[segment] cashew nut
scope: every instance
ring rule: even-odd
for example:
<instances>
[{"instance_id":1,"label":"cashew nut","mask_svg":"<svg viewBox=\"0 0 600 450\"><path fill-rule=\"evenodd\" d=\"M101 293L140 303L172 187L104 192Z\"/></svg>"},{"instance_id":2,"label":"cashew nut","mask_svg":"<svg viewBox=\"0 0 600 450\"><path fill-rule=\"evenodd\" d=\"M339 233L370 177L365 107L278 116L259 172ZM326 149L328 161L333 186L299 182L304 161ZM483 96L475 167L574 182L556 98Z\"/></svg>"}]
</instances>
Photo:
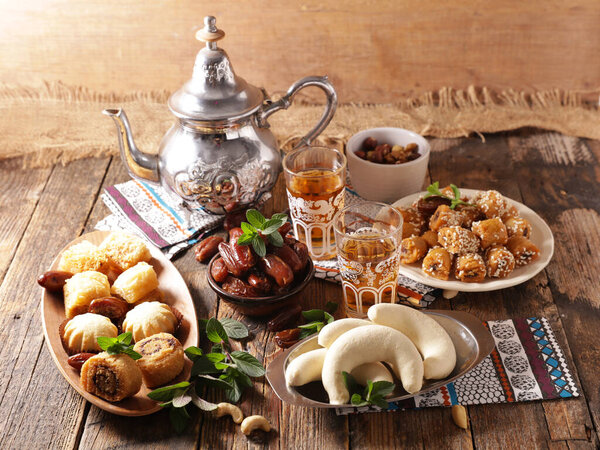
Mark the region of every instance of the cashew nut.
<instances>
[{"instance_id":1,"label":"cashew nut","mask_svg":"<svg viewBox=\"0 0 600 450\"><path fill-rule=\"evenodd\" d=\"M469 423L467 412L465 407L461 405L453 405L451 411L453 420L455 424L459 427L463 429L468 429Z\"/></svg>"},{"instance_id":2,"label":"cashew nut","mask_svg":"<svg viewBox=\"0 0 600 450\"><path fill-rule=\"evenodd\" d=\"M375 323L393 328L405 334L415 345L423 357L425 379L441 379L446 377L454 370L456 363L456 351L453 343L447 332L436 320L421 312L409 307L397 304L380 304L372 305L368 311L369 318Z\"/></svg>"},{"instance_id":3,"label":"cashew nut","mask_svg":"<svg viewBox=\"0 0 600 450\"><path fill-rule=\"evenodd\" d=\"M257 429L261 429L266 432L268 432L272 429L270 425L266 418L260 415L251 415L253 416L246 417L241 424L241 430L245 435L249 435L253 431Z\"/></svg>"},{"instance_id":4,"label":"cashew nut","mask_svg":"<svg viewBox=\"0 0 600 450\"><path fill-rule=\"evenodd\" d=\"M366 363L359 366L352 370L351 374L357 383L362 386L366 386L369 380L373 382L384 381L393 382L393 378L387 368L379 362L375 362L373 363Z\"/></svg>"},{"instance_id":5,"label":"cashew nut","mask_svg":"<svg viewBox=\"0 0 600 450\"><path fill-rule=\"evenodd\" d=\"M290 362L285 372L286 383L290 386L301 386L310 382L320 380L321 378L321 372L327 349L325 348L320 348L300 355Z\"/></svg>"},{"instance_id":6,"label":"cashew nut","mask_svg":"<svg viewBox=\"0 0 600 450\"><path fill-rule=\"evenodd\" d=\"M330 323L323 327L319 333L318 338L318 342L322 347L329 348L338 337L350 330L360 326L370 325L373 323L367 320L352 318L347 318L343 319L340 319Z\"/></svg>"},{"instance_id":7,"label":"cashew nut","mask_svg":"<svg viewBox=\"0 0 600 450\"><path fill-rule=\"evenodd\" d=\"M217 409L213 412L217 418L219 418L226 415L230 415L234 423L240 424L244 418L241 409L233 404L222 402L217 405Z\"/></svg>"},{"instance_id":8,"label":"cashew nut","mask_svg":"<svg viewBox=\"0 0 600 450\"><path fill-rule=\"evenodd\" d=\"M344 383L342 371L350 372L359 365L370 362L386 361L392 365L395 373L400 379L405 390L410 393L416 393L421 389L423 380L423 363L420 355L414 344L402 333L392 328L379 325L371 325L358 327L343 334L331 345L326 354L322 372L322 382L329 396L330 404L346 404L349 399L349 393Z\"/></svg>"}]
</instances>

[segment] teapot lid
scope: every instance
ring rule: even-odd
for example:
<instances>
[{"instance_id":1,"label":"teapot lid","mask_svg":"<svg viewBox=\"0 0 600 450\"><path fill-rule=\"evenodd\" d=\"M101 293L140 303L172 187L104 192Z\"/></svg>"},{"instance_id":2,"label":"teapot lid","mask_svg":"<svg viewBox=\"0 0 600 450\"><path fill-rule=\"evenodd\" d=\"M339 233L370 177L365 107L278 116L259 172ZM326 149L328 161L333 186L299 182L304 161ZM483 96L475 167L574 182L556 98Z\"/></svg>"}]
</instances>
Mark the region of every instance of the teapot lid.
<instances>
[{"instance_id":1,"label":"teapot lid","mask_svg":"<svg viewBox=\"0 0 600 450\"><path fill-rule=\"evenodd\" d=\"M225 51L217 46L216 42L224 37L225 33L216 27L216 19L212 16L204 17L205 26L196 33L196 39L206 42L206 46L199 51L195 61L192 78L170 97L168 103L170 109L178 118L206 121L234 119L245 116L254 112L262 105L264 98L263 91L257 87L249 84L242 78L235 74Z\"/></svg>"}]
</instances>

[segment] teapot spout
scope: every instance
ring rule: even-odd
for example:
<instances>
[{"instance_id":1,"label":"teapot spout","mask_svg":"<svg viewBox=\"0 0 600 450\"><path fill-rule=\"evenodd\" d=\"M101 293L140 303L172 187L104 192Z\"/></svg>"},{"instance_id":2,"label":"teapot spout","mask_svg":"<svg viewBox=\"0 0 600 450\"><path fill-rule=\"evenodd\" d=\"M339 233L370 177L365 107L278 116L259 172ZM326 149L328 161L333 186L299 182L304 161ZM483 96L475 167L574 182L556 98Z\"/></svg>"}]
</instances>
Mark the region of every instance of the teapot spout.
<instances>
[{"instance_id":1,"label":"teapot spout","mask_svg":"<svg viewBox=\"0 0 600 450\"><path fill-rule=\"evenodd\" d=\"M138 149L134 142L129 122L125 113L121 108L117 109L107 109L103 110L103 114L112 117L117 127L121 157L128 170L130 176L136 179L153 183L159 183L158 165L158 156L149 154L143 152Z\"/></svg>"}]
</instances>

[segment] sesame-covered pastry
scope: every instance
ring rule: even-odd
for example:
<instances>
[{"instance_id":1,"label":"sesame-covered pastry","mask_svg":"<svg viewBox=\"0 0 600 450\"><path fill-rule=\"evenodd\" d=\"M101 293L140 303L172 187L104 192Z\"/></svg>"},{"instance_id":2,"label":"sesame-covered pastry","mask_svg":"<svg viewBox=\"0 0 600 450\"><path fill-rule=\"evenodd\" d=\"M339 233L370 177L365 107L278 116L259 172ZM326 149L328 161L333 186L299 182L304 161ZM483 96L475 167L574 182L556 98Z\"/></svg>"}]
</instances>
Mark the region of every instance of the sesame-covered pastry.
<instances>
[{"instance_id":1,"label":"sesame-covered pastry","mask_svg":"<svg viewBox=\"0 0 600 450\"><path fill-rule=\"evenodd\" d=\"M540 254L540 250L528 239L522 236L515 235L509 238L506 247L514 255L516 266L518 267L526 265L538 258Z\"/></svg>"},{"instance_id":2,"label":"sesame-covered pastry","mask_svg":"<svg viewBox=\"0 0 600 450\"><path fill-rule=\"evenodd\" d=\"M82 387L88 392L111 402L116 402L135 395L141 389L142 379L142 374L140 369L134 360L128 354L120 354L112 355L106 352L103 352L88 359L83 365L81 369L80 380Z\"/></svg>"},{"instance_id":3,"label":"sesame-covered pastry","mask_svg":"<svg viewBox=\"0 0 600 450\"><path fill-rule=\"evenodd\" d=\"M414 263L418 261L424 257L427 252L428 248L427 242L419 236L411 236L413 237L406 238L402 240L400 250L400 259L401 263L408 264Z\"/></svg>"},{"instance_id":4,"label":"sesame-covered pastry","mask_svg":"<svg viewBox=\"0 0 600 450\"><path fill-rule=\"evenodd\" d=\"M422 269L426 274L432 277L443 280L448 280L452 265L453 256L445 249L441 247L437 247L429 250L429 251L423 260Z\"/></svg>"},{"instance_id":5,"label":"sesame-covered pastry","mask_svg":"<svg viewBox=\"0 0 600 450\"><path fill-rule=\"evenodd\" d=\"M421 237L424 241L425 240L429 248L431 248L435 247L439 245L438 240L437 232L435 232L431 230L426 230Z\"/></svg>"},{"instance_id":6,"label":"sesame-covered pastry","mask_svg":"<svg viewBox=\"0 0 600 450\"><path fill-rule=\"evenodd\" d=\"M441 228L438 232L438 242L451 253L456 254L477 253L480 248L480 243L479 239L472 231L456 226L455 226Z\"/></svg>"},{"instance_id":7,"label":"sesame-covered pastry","mask_svg":"<svg viewBox=\"0 0 600 450\"><path fill-rule=\"evenodd\" d=\"M407 208L395 208L400 212L403 217L403 221L402 236L403 239L412 236L416 236L420 235L425 227L426 223L424 216L419 212L417 208L413 207Z\"/></svg>"},{"instance_id":8,"label":"sesame-covered pastry","mask_svg":"<svg viewBox=\"0 0 600 450\"><path fill-rule=\"evenodd\" d=\"M144 339L136 343L134 347L134 351L142 355L141 359L137 360L137 363L142 372L143 381L145 385L151 388L165 384L175 378L182 370L184 366L184 353L182 345L173 335L166 333L158 333Z\"/></svg>"},{"instance_id":9,"label":"sesame-covered pastry","mask_svg":"<svg viewBox=\"0 0 600 450\"><path fill-rule=\"evenodd\" d=\"M506 226L504 224L499 218L495 218L474 222L472 226L472 230L479 238L481 242L481 248L485 249L493 245L502 245L506 244L508 238Z\"/></svg>"},{"instance_id":10,"label":"sesame-covered pastry","mask_svg":"<svg viewBox=\"0 0 600 450\"><path fill-rule=\"evenodd\" d=\"M446 205L440 205L435 212L431 217L429 221L429 228L433 231L439 231L442 227L459 226L463 223L463 216L457 211L450 209L450 207Z\"/></svg>"},{"instance_id":11,"label":"sesame-covered pastry","mask_svg":"<svg viewBox=\"0 0 600 450\"><path fill-rule=\"evenodd\" d=\"M466 228L471 228L472 224L476 221L480 220L485 219L485 216L481 210L477 206L471 205L459 204L455 209L463 216L462 226Z\"/></svg>"},{"instance_id":12,"label":"sesame-covered pastry","mask_svg":"<svg viewBox=\"0 0 600 450\"><path fill-rule=\"evenodd\" d=\"M530 223L526 219L519 217L511 217L504 222L507 230L508 237L517 236L523 236L531 240L532 229Z\"/></svg>"},{"instance_id":13,"label":"sesame-covered pastry","mask_svg":"<svg viewBox=\"0 0 600 450\"><path fill-rule=\"evenodd\" d=\"M492 190L488 190L478 194L474 200L476 205L485 215L488 218L502 217L508 211L508 205L505 199L498 191Z\"/></svg>"},{"instance_id":14,"label":"sesame-covered pastry","mask_svg":"<svg viewBox=\"0 0 600 450\"><path fill-rule=\"evenodd\" d=\"M457 256L455 266L455 277L459 280L465 282L478 282L483 281L486 275L486 267L482 257L476 253L469 253Z\"/></svg>"},{"instance_id":15,"label":"sesame-covered pastry","mask_svg":"<svg viewBox=\"0 0 600 450\"><path fill-rule=\"evenodd\" d=\"M485 260L488 276L494 278L504 278L510 274L514 270L515 264L515 259L513 255L506 247L500 245L496 245L488 248L485 253Z\"/></svg>"}]
</instances>

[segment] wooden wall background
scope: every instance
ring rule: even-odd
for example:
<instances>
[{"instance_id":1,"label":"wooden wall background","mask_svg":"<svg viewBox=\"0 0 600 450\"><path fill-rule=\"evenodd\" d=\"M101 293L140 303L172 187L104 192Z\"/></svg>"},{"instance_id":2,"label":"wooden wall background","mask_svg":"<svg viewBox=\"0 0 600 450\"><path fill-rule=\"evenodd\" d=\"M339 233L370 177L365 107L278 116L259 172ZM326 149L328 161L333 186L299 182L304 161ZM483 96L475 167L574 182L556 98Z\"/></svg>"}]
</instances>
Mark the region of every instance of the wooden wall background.
<instances>
[{"instance_id":1,"label":"wooden wall background","mask_svg":"<svg viewBox=\"0 0 600 450\"><path fill-rule=\"evenodd\" d=\"M252 1L244 0L219 1L135 0L0 0L0 82L33 85L56 80L101 91L176 90L190 75L194 57L200 45L194 38L195 30L201 27L204 14L217 15L219 26L227 32L223 45L231 56L235 70L252 83L264 86L271 92L284 90L296 79L308 74L328 74L338 89L341 101L390 102L418 93L448 86L464 88L471 84L501 90L507 88L534 90L557 88L584 91L600 88L600 0L530 0L526 1L458 0L305 1L291 0Z\"/></svg>"}]
</instances>

